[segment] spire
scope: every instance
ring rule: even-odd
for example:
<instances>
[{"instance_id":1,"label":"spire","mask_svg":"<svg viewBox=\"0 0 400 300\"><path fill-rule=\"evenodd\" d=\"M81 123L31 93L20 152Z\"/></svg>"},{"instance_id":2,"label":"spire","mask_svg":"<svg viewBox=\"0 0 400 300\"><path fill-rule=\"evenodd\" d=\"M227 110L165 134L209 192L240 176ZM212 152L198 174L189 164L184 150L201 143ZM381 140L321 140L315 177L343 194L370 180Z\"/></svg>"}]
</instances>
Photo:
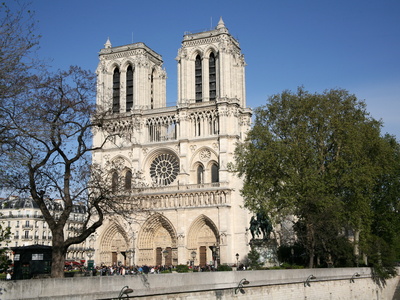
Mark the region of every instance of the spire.
<instances>
[{"instance_id":1,"label":"spire","mask_svg":"<svg viewBox=\"0 0 400 300\"><path fill-rule=\"evenodd\" d=\"M105 48L111 48L112 46L112 45L109 38L108 38L105 44L104 45Z\"/></svg>"},{"instance_id":2,"label":"spire","mask_svg":"<svg viewBox=\"0 0 400 300\"><path fill-rule=\"evenodd\" d=\"M217 26L216 29L226 28L225 27L225 25L223 21L222 16L221 16Z\"/></svg>"}]
</instances>

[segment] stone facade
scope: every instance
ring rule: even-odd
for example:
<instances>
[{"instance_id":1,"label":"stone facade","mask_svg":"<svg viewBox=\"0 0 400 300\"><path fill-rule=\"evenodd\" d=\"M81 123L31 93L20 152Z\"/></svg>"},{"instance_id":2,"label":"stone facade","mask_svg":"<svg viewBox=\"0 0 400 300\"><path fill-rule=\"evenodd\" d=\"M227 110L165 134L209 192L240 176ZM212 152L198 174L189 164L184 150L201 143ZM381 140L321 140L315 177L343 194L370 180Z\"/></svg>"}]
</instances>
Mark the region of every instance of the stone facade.
<instances>
[{"instance_id":1,"label":"stone facade","mask_svg":"<svg viewBox=\"0 0 400 300\"><path fill-rule=\"evenodd\" d=\"M135 221L130 222L120 216L110 216L95 236L95 263L113 264L117 263L142 265L185 264L192 260L195 265L203 265L211 263L236 263L236 253L243 257L248 253L250 237L248 230L250 215L243 207L243 201L239 191L243 182L228 170L228 164L233 161L235 143L243 141L251 121L251 109L246 107L245 88L245 62L238 43L231 35L221 19L216 28L205 32L185 34L176 58L178 66L178 97L176 106L166 107L166 73L162 66L162 57L141 42L113 48L109 39L99 54L97 103L99 107L110 111L104 130L95 132L94 144L99 145L104 142L107 133L117 133L102 149L93 153L93 162L105 167L109 162L122 166L115 175L126 188L138 190L133 214ZM138 209L149 210L149 214L139 213Z\"/></svg>"}]
</instances>

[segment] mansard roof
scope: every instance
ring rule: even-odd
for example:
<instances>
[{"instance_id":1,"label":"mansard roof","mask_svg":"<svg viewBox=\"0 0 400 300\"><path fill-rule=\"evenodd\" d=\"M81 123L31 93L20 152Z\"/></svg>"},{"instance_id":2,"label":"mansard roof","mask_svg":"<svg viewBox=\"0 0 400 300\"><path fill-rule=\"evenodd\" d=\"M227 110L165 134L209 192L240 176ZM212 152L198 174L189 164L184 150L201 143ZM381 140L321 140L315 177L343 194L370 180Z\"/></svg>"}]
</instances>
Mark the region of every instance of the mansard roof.
<instances>
[{"instance_id":1,"label":"mansard roof","mask_svg":"<svg viewBox=\"0 0 400 300\"><path fill-rule=\"evenodd\" d=\"M12 209L16 210L23 209L39 209L39 207L35 201L30 197L11 196L4 199L0 199L0 210L7 209ZM59 211L63 209L62 202L63 201L57 200L46 199L45 201L47 206L51 210ZM75 213L81 213L81 214L86 212L85 205L74 205L72 212Z\"/></svg>"}]
</instances>

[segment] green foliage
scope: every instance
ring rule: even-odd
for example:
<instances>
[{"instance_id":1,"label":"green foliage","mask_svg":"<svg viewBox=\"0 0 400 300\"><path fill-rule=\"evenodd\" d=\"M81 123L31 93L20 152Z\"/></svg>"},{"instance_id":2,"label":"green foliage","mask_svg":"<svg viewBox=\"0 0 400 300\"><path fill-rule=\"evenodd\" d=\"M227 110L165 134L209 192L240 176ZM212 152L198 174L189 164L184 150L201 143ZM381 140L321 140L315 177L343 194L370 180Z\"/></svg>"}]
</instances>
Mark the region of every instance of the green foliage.
<instances>
[{"instance_id":1,"label":"green foliage","mask_svg":"<svg viewBox=\"0 0 400 300\"><path fill-rule=\"evenodd\" d=\"M217 271L232 271L232 268L230 266L226 265L222 264L224 265L220 265L217 267Z\"/></svg>"},{"instance_id":2,"label":"green foliage","mask_svg":"<svg viewBox=\"0 0 400 300\"><path fill-rule=\"evenodd\" d=\"M242 191L246 207L255 213L259 212L267 213L276 224L284 217L290 215L296 215L295 231L308 259L308 266L313 267L318 260L328 266L346 266L354 264L357 259L351 254L368 250L372 235L382 237L389 248L400 249L398 235L394 234L399 231L399 202L397 196L399 192L400 169L398 143L393 139L381 137L380 132L381 123L371 118L365 109L365 103L346 91L339 89L326 91L321 94L312 94L299 87L296 93L285 91L268 99L268 104L256 109L254 126L249 132L245 143L238 145L235 151L235 165L230 165L230 169L245 179ZM356 232L354 245L350 244L343 232Z\"/></svg>"},{"instance_id":3,"label":"green foliage","mask_svg":"<svg viewBox=\"0 0 400 300\"><path fill-rule=\"evenodd\" d=\"M247 258L248 266L253 270L261 269L262 267L262 263L259 262L260 256L260 255L257 251L257 250L252 247L248 254L247 253Z\"/></svg>"},{"instance_id":4,"label":"green foliage","mask_svg":"<svg viewBox=\"0 0 400 300\"><path fill-rule=\"evenodd\" d=\"M185 273L189 272L189 267L187 265L179 264L181 265L177 265L175 269L177 271L175 272L181 273Z\"/></svg>"}]
</instances>

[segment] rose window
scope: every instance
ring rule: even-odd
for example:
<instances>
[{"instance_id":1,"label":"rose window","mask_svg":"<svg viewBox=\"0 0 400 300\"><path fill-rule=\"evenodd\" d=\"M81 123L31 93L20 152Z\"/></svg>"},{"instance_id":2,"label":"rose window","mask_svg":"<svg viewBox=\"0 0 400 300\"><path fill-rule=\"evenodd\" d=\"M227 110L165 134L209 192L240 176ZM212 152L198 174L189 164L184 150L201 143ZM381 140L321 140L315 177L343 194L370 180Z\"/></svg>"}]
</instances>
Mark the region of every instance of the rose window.
<instances>
[{"instance_id":1,"label":"rose window","mask_svg":"<svg viewBox=\"0 0 400 300\"><path fill-rule=\"evenodd\" d=\"M156 157L151 164L150 169L150 175L154 183L165 186L171 184L176 178L179 172L179 164L178 160L175 156L170 154L164 153Z\"/></svg>"}]
</instances>

